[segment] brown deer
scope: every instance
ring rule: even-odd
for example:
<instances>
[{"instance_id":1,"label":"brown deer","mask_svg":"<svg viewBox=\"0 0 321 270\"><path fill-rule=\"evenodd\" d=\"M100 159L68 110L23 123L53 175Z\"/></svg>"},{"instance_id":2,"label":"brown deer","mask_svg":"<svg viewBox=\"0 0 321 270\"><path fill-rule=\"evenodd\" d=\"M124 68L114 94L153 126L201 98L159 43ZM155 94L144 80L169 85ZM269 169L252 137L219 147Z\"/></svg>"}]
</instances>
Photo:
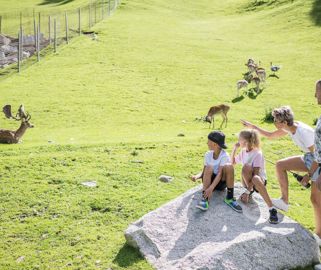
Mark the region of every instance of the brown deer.
<instances>
[{"instance_id":1,"label":"brown deer","mask_svg":"<svg viewBox=\"0 0 321 270\"><path fill-rule=\"evenodd\" d=\"M214 115L219 114L219 112L222 116L223 120L220 126L221 129L224 122L225 120L225 128L227 125L227 120L228 122L227 114L230 108L229 106L224 104L219 104L221 105L213 106L211 107L208 112L207 116L205 117L205 121L210 123L210 126L208 127L211 127L211 123L213 123L213 129L214 127Z\"/></svg>"},{"instance_id":2,"label":"brown deer","mask_svg":"<svg viewBox=\"0 0 321 270\"><path fill-rule=\"evenodd\" d=\"M6 105L3 107L3 111L5 115L8 119L14 119L17 121L21 121L21 125L20 126L16 131L0 129L0 143L5 143L9 144L18 143L21 138L24 134L27 129L29 128L33 128L34 126L29 122L31 118L31 115L25 112L24 107L25 106L21 105L20 106L17 113L15 117L12 115L11 110L11 105Z\"/></svg>"},{"instance_id":3,"label":"brown deer","mask_svg":"<svg viewBox=\"0 0 321 270\"><path fill-rule=\"evenodd\" d=\"M239 82L238 80L236 84L237 90L237 97L239 97L239 90L243 88L247 88L248 84L248 81L246 80L239 80Z\"/></svg>"}]
</instances>

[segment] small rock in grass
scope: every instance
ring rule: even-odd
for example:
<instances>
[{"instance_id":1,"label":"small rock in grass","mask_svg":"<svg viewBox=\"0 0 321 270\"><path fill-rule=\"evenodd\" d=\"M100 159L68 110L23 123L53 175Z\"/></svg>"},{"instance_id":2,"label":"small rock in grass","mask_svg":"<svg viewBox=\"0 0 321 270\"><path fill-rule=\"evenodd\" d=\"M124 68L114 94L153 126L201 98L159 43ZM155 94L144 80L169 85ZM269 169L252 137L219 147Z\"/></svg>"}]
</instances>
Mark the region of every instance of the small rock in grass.
<instances>
[{"instance_id":1,"label":"small rock in grass","mask_svg":"<svg viewBox=\"0 0 321 270\"><path fill-rule=\"evenodd\" d=\"M131 163L141 163L141 164L145 162L141 160L132 160Z\"/></svg>"},{"instance_id":2,"label":"small rock in grass","mask_svg":"<svg viewBox=\"0 0 321 270\"><path fill-rule=\"evenodd\" d=\"M184 137L186 135L182 133L180 133L176 136L180 137Z\"/></svg>"},{"instance_id":3,"label":"small rock in grass","mask_svg":"<svg viewBox=\"0 0 321 270\"><path fill-rule=\"evenodd\" d=\"M161 175L159 178L160 181L167 183L172 181L173 177L165 175Z\"/></svg>"},{"instance_id":4,"label":"small rock in grass","mask_svg":"<svg viewBox=\"0 0 321 270\"><path fill-rule=\"evenodd\" d=\"M96 187L97 185L96 181L85 181L87 182L82 182L81 184L88 187Z\"/></svg>"},{"instance_id":5,"label":"small rock in grass","mask_svg":"<svg viewBox=\"0 0 321 270\"><path fill-rule=\"evenodd\" d=\"M21 263L23 260L24 262L25 256L20 256L16 261L17 263Z\"/></svg>"}]
</instances>

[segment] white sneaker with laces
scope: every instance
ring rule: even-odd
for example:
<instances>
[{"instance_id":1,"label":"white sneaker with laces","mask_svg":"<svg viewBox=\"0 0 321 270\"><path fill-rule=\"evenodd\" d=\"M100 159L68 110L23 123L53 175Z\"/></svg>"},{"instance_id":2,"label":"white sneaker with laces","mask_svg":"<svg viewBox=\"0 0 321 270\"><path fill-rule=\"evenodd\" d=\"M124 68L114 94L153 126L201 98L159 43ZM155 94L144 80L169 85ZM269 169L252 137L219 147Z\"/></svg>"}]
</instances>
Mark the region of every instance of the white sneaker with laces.
<instances>
[{"instance_id":1,"label":"white sneaker with laces","mask_svg":"<svg viewBox=\"0 0 321 270\"><path fill-rule=\"evenodd\" d=\"M314 237L319 247L321 247L321 239L317 234L313 234Z\"/></svg>"},{"instance_id":2,"label":"white sneaker with laces","mask_svg":"<svg viewBox=\"0 0 321 270\"><path fill-rule=\"evenodd\" d=\"M283 199L279 198L280 199L272 199L272 204L277 208L283 211L287 212L289 208L289 205L284 202Z\"/></svg>"}]
</instances>

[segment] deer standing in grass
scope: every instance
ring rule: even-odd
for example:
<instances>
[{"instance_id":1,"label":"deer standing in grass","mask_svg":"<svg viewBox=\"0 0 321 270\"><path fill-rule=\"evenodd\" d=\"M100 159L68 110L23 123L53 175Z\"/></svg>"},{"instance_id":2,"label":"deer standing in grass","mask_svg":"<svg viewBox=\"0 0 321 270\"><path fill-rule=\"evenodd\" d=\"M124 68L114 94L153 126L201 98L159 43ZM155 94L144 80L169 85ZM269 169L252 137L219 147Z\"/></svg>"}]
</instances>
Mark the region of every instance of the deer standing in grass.
<instances>
[{"instance_id":1,"label":"deer standing in grass","mask_svg":"<svg viewBox=\"0 0 321 270\"><path fill-rule=\"evenodd\" d=\"M205 121L210 123L210 126L208 127L211 127L211 122L213 125L213 129L214 127L214 117L215 115L220 113L222 116L223 120L220 126L221 129L224 122L225 120L225 128L227 125L227 120L228 122L227 114L230 108L229 106L224 104L219 104L221 105L213 106L211 107L208 112L207 116L205 117Z\"/></svg>"},{"instance_id":2,"label":"deer standing in grass","mask_svg":"<svg viewBox=\"0 0 321 270\"><path fill-rule=\"evenodd\" d=\"M21 125L20 126L16 131L0 129L0 143L5 143L9 144L18 143L28 128L33 128L34 126L29 122L31 118L31 115L25 112L24 107L25 106L21 105L20 106L17 113L15 117L12 115L11 110L11 105L6 105L3 107L3 111L5 115L8 119L13 119L17 121L21 121Z\"/></svg>"}]
</instances>

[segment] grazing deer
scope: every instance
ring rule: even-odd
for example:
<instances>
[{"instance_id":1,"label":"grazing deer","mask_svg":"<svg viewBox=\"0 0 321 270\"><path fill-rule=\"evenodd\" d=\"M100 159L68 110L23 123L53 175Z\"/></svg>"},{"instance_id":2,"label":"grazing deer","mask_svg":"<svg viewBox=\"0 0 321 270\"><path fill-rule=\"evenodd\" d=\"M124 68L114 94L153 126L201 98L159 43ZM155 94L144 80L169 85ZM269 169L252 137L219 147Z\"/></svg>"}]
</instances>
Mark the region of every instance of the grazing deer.
<instances>
[{"instance_id":1,"label":"grazing deer","mask_svg":"<svg viewBox=\"0 0 321 270\"><path fill-rule=\"evenodd\" d=\"M225 127L227 126L227 120L228 122L227 114L230 108L229 106L224 104L219 104L221 105L214 106L210 108L206 117L205 116L205 121L210 123L210 126L208 127L211 127L211 123L213 123L213 129L214 127L214 115L221 113L223 120L220 126L221 129L224 122L224 120L226 124Z\"/></svg>"},{"instance_id":2,"label":"grazing deer","mask_svg":"<svg viewBox=\"0 0 321 270\"><path fill-rule=\"evenodd\" d=\"M11 105L6 105L3 107L3 111L5 115L8 119L14 119L17 121L21 121L21 125L20 126L16 131L0 129L0 143L5 143L9 144L18 143L21 138L24 134L27 129L29 128L33 128L34 126L29 122L31 118L31 115L25 112L24 107L25 106L21 105L20 106L17 113L15 117L12 115L11 110Z\"/></svg>"},{"instance_id":3,"label":"grazing deer","mask_svg":"<svg viewBox=\"0 0 321 270\"><path fill-rule=\"evenodd\" d=\"M239 80L239 82L238 80L236 84L237 90L237 97L239 97L239 90L243 88L247 88L248 84L248 81L246 80Z\"/></svg>"},{"instance_id":4,"label":"grazing deer","mask_svg":"<svg viewBox=\"0 0 321 270\"><path fill-rule=\"evenodd\" d=\"M266 78L266 72L264 68L257 68L255 71L257 76L260 80L261 82L265 82Z\"/></svg>"},{"instance_id":5,"label":"grazing deer","mask_svg":"<svg viewBox=\"0 0 321 270\"><path fill-rule=\"evenodd\" d=\"M259 77L255 77L251 80L255 83L256 87L256 91L258 92L259 90L261 81Z\"/></svg>"}]
</instances>

